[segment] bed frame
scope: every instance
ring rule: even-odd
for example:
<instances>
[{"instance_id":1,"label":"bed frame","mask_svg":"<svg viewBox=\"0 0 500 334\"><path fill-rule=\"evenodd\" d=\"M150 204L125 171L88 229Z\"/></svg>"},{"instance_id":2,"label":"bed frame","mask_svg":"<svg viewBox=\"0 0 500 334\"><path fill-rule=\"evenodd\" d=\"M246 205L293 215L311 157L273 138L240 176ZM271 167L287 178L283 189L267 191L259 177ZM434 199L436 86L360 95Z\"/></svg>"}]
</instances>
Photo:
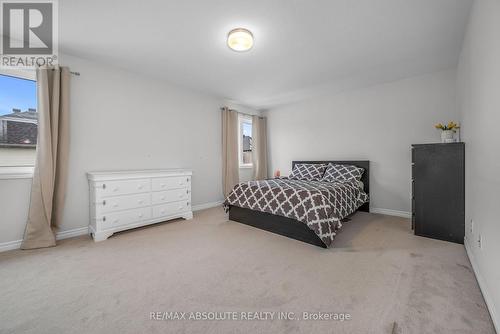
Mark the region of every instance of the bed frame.
<instances>
[{"instance_id":1,"label":"bed frame","mask_svg":"<svg viewBox=\"0 0 500 334\"><path fill-rule=\"evenodd\" d=\"M253 210L231 205L229 207L229 219L241 223L301 241L324 248L327 247L316 234L305 224L294 219ZM292 161L292 169L297 164L305 163L312 164L326 164L330 163L352 165L365 169L361 180L364 185L364 190L369 196L369 178L370 174L369 165L369 161ZM369 201L360 207L357 211L362 211L369 212Z\"/></svg>"}]
</instances>

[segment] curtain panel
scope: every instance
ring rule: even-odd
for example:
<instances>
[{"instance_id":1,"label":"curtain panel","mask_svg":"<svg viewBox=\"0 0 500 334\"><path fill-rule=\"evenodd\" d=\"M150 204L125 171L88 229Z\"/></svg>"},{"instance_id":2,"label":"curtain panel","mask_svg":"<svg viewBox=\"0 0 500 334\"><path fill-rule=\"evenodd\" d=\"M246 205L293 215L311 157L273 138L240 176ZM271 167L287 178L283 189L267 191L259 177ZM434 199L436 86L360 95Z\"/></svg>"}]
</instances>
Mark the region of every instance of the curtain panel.
<instances>
[{"instance_id":1,"label":"curtain panel","mask_svg":"<svg viewBox=\"0 0 500 334\"><path fill-rule=\"evenodd\" d=\"M239 181L239 168L238 145L238 113L226 107L222 108L222 170L223 192L226 197L232 189Z\"/></svg>"},{"instance_id":2,"label":"curtain panel","mask_svg":"<svg viewBox=\"0 0 500 334\"><path fill-rule=\"evenodd\" d=\"M43 67L37 69L38 127L38 135L36 153L36 159L31 191L28 219L21 248L28 249L56 246L55 235L52 228L60 225L65 196L67 174L69 145L69 87L70 73L67 67Z\"/></svg>"},{"instance_id":3,"label":"curtain panel","mask_svg":"<svg viewBox=\"0 0 500 334\"><path fill-rule=\"evenodd\" d=\"M252 116L252 150L253 172L253 176L254 180L262 180L268 178L267 157L267 125L266 118L261 117L257 116Z\"/></svg>"}]
</instances>

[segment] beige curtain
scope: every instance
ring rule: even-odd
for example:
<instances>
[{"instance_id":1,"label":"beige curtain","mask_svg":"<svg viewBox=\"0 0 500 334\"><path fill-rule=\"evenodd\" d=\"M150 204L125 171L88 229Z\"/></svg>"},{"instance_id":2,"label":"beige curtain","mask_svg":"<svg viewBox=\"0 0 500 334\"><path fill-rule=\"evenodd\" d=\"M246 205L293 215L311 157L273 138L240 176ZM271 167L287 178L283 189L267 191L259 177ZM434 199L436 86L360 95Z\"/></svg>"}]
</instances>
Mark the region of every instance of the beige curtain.
<instances>
[{"instance_id":1,"label":"beige curtain","mask_svg":"<svg viewBox=\"0 0 500 334\"><path fill-rule=\"evenodd\" d=\"M266 118L261 117L257 116L252 116L252 150L253 172L253 176L255 180L260 180L268 178L267 163L267 129Z\"/></svg>"},{"instance_id":2,"label":"beige curtain","mask_svg":"<svg viewBox=\"0 0 500 334\"><path fill-rule=\"evenodd\" d=\"M224 194L226 197L233 188L239 181L239 169L238 146L238 113L225 107L222 110L222 132L223 174L223 188Z\"/></svg>"},{"instance_id":3,"label":"beige curtain","mask_svg":"<svg viewBox=\"0 0 500 334\"><path fill-rule=\"evenodd\" d=\"M69 69L64 67L47 68L37 68L38 126L38 136L35 167L31 192L31 199L27 224L21 249L29 249L55 246L55 236L51 226L58 226L61 220L66 185L69 137L69 124L68 120L69 108Z\"/></svg>"}]
</instances>

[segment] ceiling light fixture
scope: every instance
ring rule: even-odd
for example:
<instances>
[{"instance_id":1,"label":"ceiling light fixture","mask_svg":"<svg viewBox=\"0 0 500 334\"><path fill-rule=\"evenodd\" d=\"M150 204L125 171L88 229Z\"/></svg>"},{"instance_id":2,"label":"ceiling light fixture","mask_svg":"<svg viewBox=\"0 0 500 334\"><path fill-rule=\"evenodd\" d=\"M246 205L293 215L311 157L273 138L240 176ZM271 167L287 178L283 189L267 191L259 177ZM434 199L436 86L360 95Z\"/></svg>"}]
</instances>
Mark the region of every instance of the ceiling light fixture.
<instances>
[{"instance_id":1,"label":"ceiling light fixture","mask_svg":"<svg viewBox=\"0 0 500 334\"><path fill-rule=\"evenodd\" d=\"M253 35L248 29L241 28L237 28L232 30L228 33L227 42L228 47L235 51L241 52L250 50L252 47L254 42Z\"/></svg>"}]
</instances>

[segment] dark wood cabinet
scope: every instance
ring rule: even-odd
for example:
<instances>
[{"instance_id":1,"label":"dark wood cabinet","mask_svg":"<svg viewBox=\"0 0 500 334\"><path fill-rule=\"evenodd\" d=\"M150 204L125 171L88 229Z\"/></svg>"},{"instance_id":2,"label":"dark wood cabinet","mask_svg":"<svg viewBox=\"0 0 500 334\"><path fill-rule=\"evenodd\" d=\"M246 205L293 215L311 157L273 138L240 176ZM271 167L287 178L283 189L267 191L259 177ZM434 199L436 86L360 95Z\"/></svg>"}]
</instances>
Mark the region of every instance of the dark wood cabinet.
<instances>
[{"instance_id":1,"label":"dark wood cabinet","mask_svg":"<svg viewBox=\"0 0 500 334\"><path fill-rule=\"evenodd\" d=\"M465 222L465 201L464 188L465 156L464 143L449 143L445 144L418 144L412 145L412 225L416 235L464 244Z\"/></svg>"}]
</instances>

